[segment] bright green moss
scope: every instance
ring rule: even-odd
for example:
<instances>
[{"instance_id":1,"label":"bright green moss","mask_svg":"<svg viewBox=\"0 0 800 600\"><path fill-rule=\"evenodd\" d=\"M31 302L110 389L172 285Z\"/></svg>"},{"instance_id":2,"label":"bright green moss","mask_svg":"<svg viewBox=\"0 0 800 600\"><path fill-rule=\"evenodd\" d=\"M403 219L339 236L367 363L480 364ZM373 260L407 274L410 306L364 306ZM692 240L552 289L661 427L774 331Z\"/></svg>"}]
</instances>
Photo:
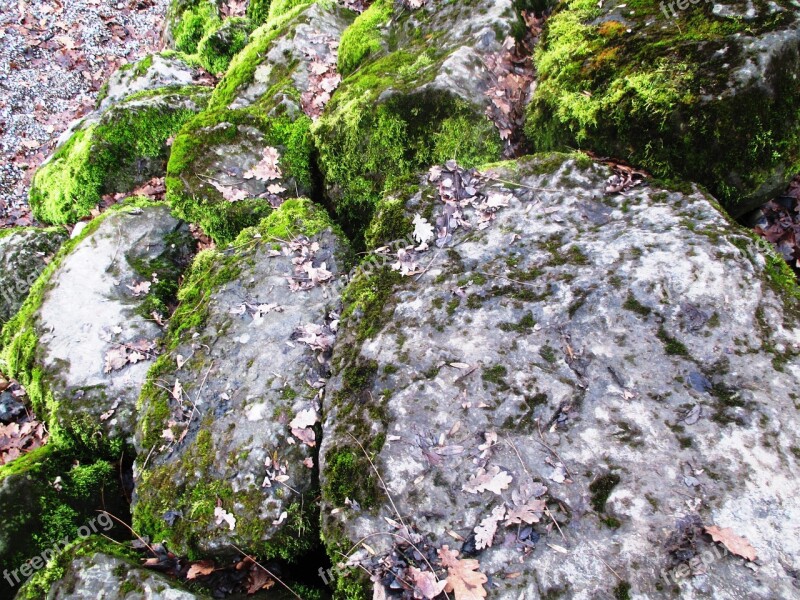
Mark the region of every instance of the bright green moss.
<instances>
[{"instance_id":1,"label":"bright green moss","mask_svg":"<svg viewBox=\"0 0 800 600\"><path fill-rule=\"evenodd\" d=\"M145 102L142 95L134 96L105 113L100 122L79 130L35 173L30 192L30 203L35 216L41 221L55 224L72 223L88 215L106 193L128 191L162 169L168 152L167 141L205 102L206 96L193 89L185 93L169 92L161 94L158 102Z\"/></svg>"},{"instance_id":2,"label":"bright green moss","mask_svg":"<svg viewBox=\"0 0 800 600\"><path fill-rule=\"evenodd\" d=\"M270 5L268 16L270 20L277 19L295 10L299 6L308 6L312 3L308 0L273 0Z\"/></svg>"},{"instance_id":3,"label":"bright green moss","mask_svg":"<svg viewBox=\"0 0 800 600\"><path fill-rule=\"evenodd\" d=\"M327 229L338 230L322 207L307 199L291 199L286 201L256 227L245 230L237 238L233 245L237 247L247 244L256 235L265 240L272 240L287 241L299 235L311 237Z\"/></svg>"},{"instance_id":4,"label":"bright green moss","mask_svg":"<svg viewBox=\"0 0 800 600\"><path fill-rule=\"evenodd\" d=\"M796 18L788 2L783 2L785 11L760 10L757 18L748 22L712 15L712 4L701 4L680 12L676 22L666 20L656 0L636 0L623 11L626 23L603 19L609 9L589 0L568 0L548 19L546 32L535 54L538 86L529 108L526 133L535 151L580 147L623 158L648 169L658 177L696 181L707 185L729 211L738 214L765 192L771 176L787 167L786 178L792 177L800 158L800 128L795 119L800 82L795 75L800 66L795 52L776 56L767 77L771 93L766 94L760 85L741 85L735 94L728 89L731 72L739 63L745 38L733 38L742 33L757 35L784 27Z\"/></svg>"},{"instance_id":5,"label":"bright green moss","mask_svg":"<svg viewBox=\"0 0 800 600\"><path fill-rule=\"evenodd\" d=\"M378 28L387 24L393 14L393 0L377 0L369 8L356 18L354 22L344 33L341 40L338 57L338 70L344 77L355 71L366 57L380 50L382 45L382 36Z\"/></svg>"},{"instance_id":6,"label":"bright green moss","mask_svg":"<svg viewBox=\"0 0 800 600\"><path fill-rule=\"evenodd\" d=\"M217 27L212 28L207 32L198 44L197 49L198 60L201 66L211 73L221 73L227 69L233 57L237 54L246 46L249 35L253 27L250 20L246 18L228 18Z\"/></svg>"},{"instance_id":7,"label":"bright green moss","mask_svg":"<svg viewBox=\"0 0 800 600\"><path fill-rule=\"evenodd\" d=\"M177 50L190 55L196 53L201 40L212 31L219 26L220 20L216 4L210 0L201 0L197 5L189 8L181 14L173 28L174 45Z\"/></svg>"},{"instance_id":8,"label":"bright green moss","mask_svg":"<svg viewBox=\"0 0 800 600\"><path fill-rule=\"evenodd\" d=\"M246 15L255 25L259 25L265 22L268 18L271 2L271 0L249 0L246 11Z\"/></svg>"}]
</instances>

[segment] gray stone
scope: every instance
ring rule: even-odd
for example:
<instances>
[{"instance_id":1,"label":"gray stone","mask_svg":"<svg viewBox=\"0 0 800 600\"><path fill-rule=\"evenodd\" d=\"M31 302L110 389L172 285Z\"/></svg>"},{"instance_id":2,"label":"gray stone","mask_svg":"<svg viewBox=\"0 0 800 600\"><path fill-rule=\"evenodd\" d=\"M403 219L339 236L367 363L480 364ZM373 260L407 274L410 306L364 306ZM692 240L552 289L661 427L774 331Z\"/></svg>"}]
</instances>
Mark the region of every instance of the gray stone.
<instances>
[{"instance_id":1,"label":"gray stone","mask_svg":"<svg viewBox=\"0 0 800 600\"><path fill-rule=\"evenodd\" d=\"M0 237L0 327L14 315L26 297L31 287L60 246L69 237L66 230L57 228L45 229L26 228L15 230L8 234Z\"/></svg>"},{"instance_id":2,"label":"gray stone","mask_svg":"<svg viewBox=\"0 0 800 600\"><path fill-rule=\"evenodd\" d=\"M317 543L315 461L321 388L327 375L327 352L305 343L298 328L322 326L329 346L336 332L337 288L348 246L334 229L323 210L304 200L290 200L257 228L245 230L230 251L200 254L182 291L184 304L174 315L170 330L169 353L159 359L141 399L142 413L136 439L140 457L135 472L134 524L153 539L166 540L173 552L224 555L233 552L232 542L244 548L259 548L262 556L295 558ZM306 290L293 291L289 285L307 277L296 269L306 255L310 265L330 271L325 281ZM304 246L292 246L288 240L309 240ZM190 319L200 325L187 325L182 319ZM306 415L305 424L295 420Z\"/></svg>"},{"instance_id":3,"label":"gray stone","mask_svg":"<svg viewBox=\"0 0 800 600\"><path fill-rule=\"evenodd\" d=\"M354 552L351 563L374 568L398 541L386 531L437 549L475 550L475 530L495 509L509 511L536 487L547 487L532 527L500 524L491 546L476 552L490 598L609 597L700 597L711 589L716 599L797 597L793 573L800 550L796 393L800 371L800 333L795 296L781 288L780 258L721 214L715 201L698 189L691 194L643 186L618 195L603 195L608 169L559 155L524 159L491 169L472 185L499 207L482 230L480 211L466 206L460 216L440 202L435 184L425 184L414 197L400 196L409 216L431 214L430 222L451 232L442 246L400 257L414 274L405 278L379 263L356 277L348 290L325 403L320 464L323 495L323 534L331 554ZM678 531L694 534L696 521L676 521L696 516L701 524L722 526L749 540L759 557L753 564L725 552L699 531L695 542L682 543ZM497 491L469 491L481 469L497 473ZM694 556L694 577L674 579L674 568ZM388 487L386 494L365 452ZM471 231L456 225L459 218L472 224Z\"/></svg>"},{"instance_id":4,"label":"gray stone","mask_svg":"<svg viewBox=\"0 0 800 600\"><path fill-rule=\"evenodd\" d=\"M21 350L14 345L23 342L30 327L36 335L35 364L22 366L23 372L13 374L26 386L33 385L34 409L54 428L68 430L89 441L95 432L102 432L102 437L129 439L133 432L135 403L162 332L150 310L161 311L160 320L168 316L164 305L190 255L193 242L185 224L172 217L164 204L140 208L129 206L107 213L94 231L90 231L61 261L49 279L40 305L32 310L28 321L21 324L8 350L12 355Z\"/></svg>"}]
</instances>

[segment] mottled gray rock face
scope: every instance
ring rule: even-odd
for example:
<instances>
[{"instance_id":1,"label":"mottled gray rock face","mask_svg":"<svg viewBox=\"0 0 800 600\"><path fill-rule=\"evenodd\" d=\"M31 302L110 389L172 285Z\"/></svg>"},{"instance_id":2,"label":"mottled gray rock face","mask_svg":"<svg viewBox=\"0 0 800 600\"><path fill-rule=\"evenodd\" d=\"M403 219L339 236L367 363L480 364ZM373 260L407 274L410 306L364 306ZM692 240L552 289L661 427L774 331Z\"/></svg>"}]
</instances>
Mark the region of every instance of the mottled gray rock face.
<instances>
[{"instance_id":1,"label":"mottled gray rock face","mask_svg":"<svg viewBox=\"0 0 800 600\"><path fill-rule=\"evenodd\" d=\"M201 79L201 73L176 56L157 54L153 54L118 70L109 78L104 97L98 107L103 110L131 95L142 92L147 92L167 87L192 85L198 83Z\"/></svg>"},{"instance_id":2,"label":"mottled gray rock face","mask_svg":"<svg viewBox=\"0 0 800 600\"><path fill-rule=\"evenodd\" d=\"M43 381L56 400L51 418L66 428L97 426L108 436L127 438L133 433L135 403L162 331L147 308L158 306L153 299L165 285L176 284L177 278L191 251L192 242L186 225L171 216L167 207L156 205L144 208L124 208L106 217L96 230L81 241L59 266L50 279L41 305L34 318L38 338L37 361L43 372Z\"/></svg>"},{"instance_id":3,"label":"mottled gray rock face","mask_svg":"<svg viewBox=\"0 0 800 600\"><path fill-rule=\"evenodd\" d=\"M556 156L523 160L487 171L485 179L458 182L448 171L407 202L408 215L429 214L444 245L399 258L412 276L403 277L384 268L356 278L348 291L334 359L335 374L326 391L320 464L323 495L323 535L333 552L346 552L370 534L387 531L408 536L384 519L400 520L420 534L417 544L476 551L489 598L610 597L628 590L633 597L795 598L800 505L797 494L797 399L800 339L795 302L777 292L766 258L748 234L728 222L707 196L642 187L619 195L603 196L606 168ZM751 543L759 559L752 562L727 554L703 535L689 543L697 523L730 528ZM361 549L352 560L373 567L398 539L386 534L367 538L377 558ZM441 202L438 187L450 195L459 185L475 187L473 207ZM694 577L675 578L674 567L695 556ZM363 454L368 451L389 492L390 502Z\"/></svg>"},{"instance_id":4,"label":"mottled gray rock face","mask_svg":"<svg viewBox=\"0 0 800 600\"><path fill-rule=\"evenodd\" d=\"M149 570L138 568L131 562L102 553L96 553L75 559L71 562L63 578L54 583L48 596L54 600L185 600L194 600L205 597L176 588L168 578Z\"/></svg>"},{"instance_id":5,"label":"mottled gray rock face","mask_svg":"<svg viewBox=\"0 0 800 600\"><path fill-rule=\"evenodd\" d=\"M21 305L31 287L49 261L68 236L66 230L56 229L41 229L29 228L19 230L0 238L0 327L14 315Z\"/></svg>"},{"instance_id":6,"label":"mottled gray rock face","mask_svg":"<svg viewBox=\"0 0 800 600\"><path fill-rule=\"evenodd\" d=\"M202 316L201 326L185 328L180 319L193 315L176 313L172 326L182 331L171 343L173 350L160 358L142 397L143 418L136 437L140 455L149 459L138 467L134 520L156 539L167 539L171 550L218 554L231 553L231 543L259 551L261 556L292 558L316 543L315 462L321 390L327 375L327 358L335 336L338 298L334 286L342 276L343 258L347 245L333 231L322 209L312 207L308 201L290 200L257 228L245 231L236 241L237 251L199 256L186 286L200 286L197 294L183 300ZM293 223L289 229L274 228L284 218Z\"/></svg>"}]
</instances>

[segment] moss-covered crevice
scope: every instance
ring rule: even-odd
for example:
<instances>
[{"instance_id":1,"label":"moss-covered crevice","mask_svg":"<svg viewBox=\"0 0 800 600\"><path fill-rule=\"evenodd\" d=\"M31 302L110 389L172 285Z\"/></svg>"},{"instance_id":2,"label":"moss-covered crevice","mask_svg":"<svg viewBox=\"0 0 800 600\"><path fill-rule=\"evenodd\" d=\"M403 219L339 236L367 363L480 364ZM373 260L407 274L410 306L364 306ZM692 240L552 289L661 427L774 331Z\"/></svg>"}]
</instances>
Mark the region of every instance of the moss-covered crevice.
<instances>
[{"instance_id":1,"label":"moss-covered crevice","mask_svg":"<svg viewBox=\"0 0 800 600\"><path fill-rule=\"evenodd\" d=\"M215 74L224 72L228 67L233 57L241 51L247 44L250 34L255 26L248 18L240 17L227 19L218 26L211 29L206 33L197 45L197 59L200 65L208 71Z\"/></svg>"},{"instance_id":2,"label":"moss-covered crevice","mask_svg":"<svg viewBox=\"0 0 800 600\"><path fill-rule=\"evenodd\" d=\"M800 89L800 52L796 44L777 45L763 78L731 85L733 74L747 59L745 48L750 37L795 26L796 13L789 2L780 2L782 10L771 11L759 4L758 17L747 21L714 15L710 3L693 5L669 22L655 0L637 0L617 15L589 0L570 0L562 4L548 20L545 34L534 56L539 80L527 117L526 133L535 151L580 147L622 158L647 169L659 177L697 181L706 185L732 214L739 214L764 197L777 181L788 180L800 167L800 128L795 117Z\"/></svg>"},{"instance_id":3,"label":"moss-covered crevice","mask_svg":"<svg viewBox=\"0 0 800 600\"><path fill-rule=\"evenodd\" d=\"M90 214L100 201L103 194L130 191L137 185L163 172L169 150L167 142L190 117L197 113L207 100L208 92L203 88L190 86L186 88L160 90L134 95L105 112L98 121L82 125L53 155L36 173L32 182L29 198L34 215L43 222L57 224L72 223Z\"/></svg>"},{"instance_id":4,"label":"moss-covered crevice","mask_svg":"<svg viewBox=\"0 0 800 600\"><path fill-rule=\"evenodd\" d=\"M128 512L127 501L120 485L121 479L117 464L93 457L91 453L55 443L50 443L0 468L0 563L10 573L22 567L28 560L46 553L45 558L57 544L62 548L66 542L77 538L80 531L108 531L108 535L117 539L127 539L128 531L116 524L113 529L108 525L110 518L104 516L102 525L97 523L98 509L107 510L119 518L126 519ZM52 583L52 573L46 577L47 567L27 586L29 593L18 596L24 598L42 598L45 594L37 595L32 592L41 590L42 585ZM6 596L12 592L7 580L1 580L0 595ZM16 576L25 581L24 573L18 570Z\"/></svg>"}]
</instances>

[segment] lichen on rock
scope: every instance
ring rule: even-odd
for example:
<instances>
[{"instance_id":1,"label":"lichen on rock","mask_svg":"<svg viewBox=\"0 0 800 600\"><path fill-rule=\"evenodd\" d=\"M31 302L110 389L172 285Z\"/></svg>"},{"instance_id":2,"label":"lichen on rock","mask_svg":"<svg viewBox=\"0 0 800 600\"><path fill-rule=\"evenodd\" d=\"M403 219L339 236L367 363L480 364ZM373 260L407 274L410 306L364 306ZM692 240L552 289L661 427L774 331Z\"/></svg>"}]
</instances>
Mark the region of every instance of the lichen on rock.
<instances>
[{"instance_id":1,"label":"lichen on rock","mask_svg":"<svg viewBox=\"0 0 800 600\"><path fill-rule=\"evenodd\" d=\"M790 1L760 4L747 14L744 1L694 3L676 11L674 3L598 4L590 0L572 0L561 4L550 18L535 56L538 83L529 111L526 133L535 151L582 148L628 160L662 177L694 181L706 185L730 213L739 216L780 193L797 172L800 156L800 132L794 116L800 91L800 29L796 8Z\"/></svg>"},{"instance_id":2,"label":"lichen on rock","mask_svg":"<svg viewBox=\"0 0 800 600\"><path fill-rule=\"evenodd\" d=\"M260 558L296 560L318 544L316 462L320 391L327 376L327 356L335 336L339 281L349 264L349 245L321 207L301 198L287 201L256 227L245 230L227 250L205 251L198 256L180 293L181 303L170 324L166 351L152 368L140 399L141 413L136 440L140 456L149 458L135 470L137 492L134 507L134 528L154 539L167 540L174 551L196 557L232 554L231 542Z\"/></svg>"}]
</instances>

